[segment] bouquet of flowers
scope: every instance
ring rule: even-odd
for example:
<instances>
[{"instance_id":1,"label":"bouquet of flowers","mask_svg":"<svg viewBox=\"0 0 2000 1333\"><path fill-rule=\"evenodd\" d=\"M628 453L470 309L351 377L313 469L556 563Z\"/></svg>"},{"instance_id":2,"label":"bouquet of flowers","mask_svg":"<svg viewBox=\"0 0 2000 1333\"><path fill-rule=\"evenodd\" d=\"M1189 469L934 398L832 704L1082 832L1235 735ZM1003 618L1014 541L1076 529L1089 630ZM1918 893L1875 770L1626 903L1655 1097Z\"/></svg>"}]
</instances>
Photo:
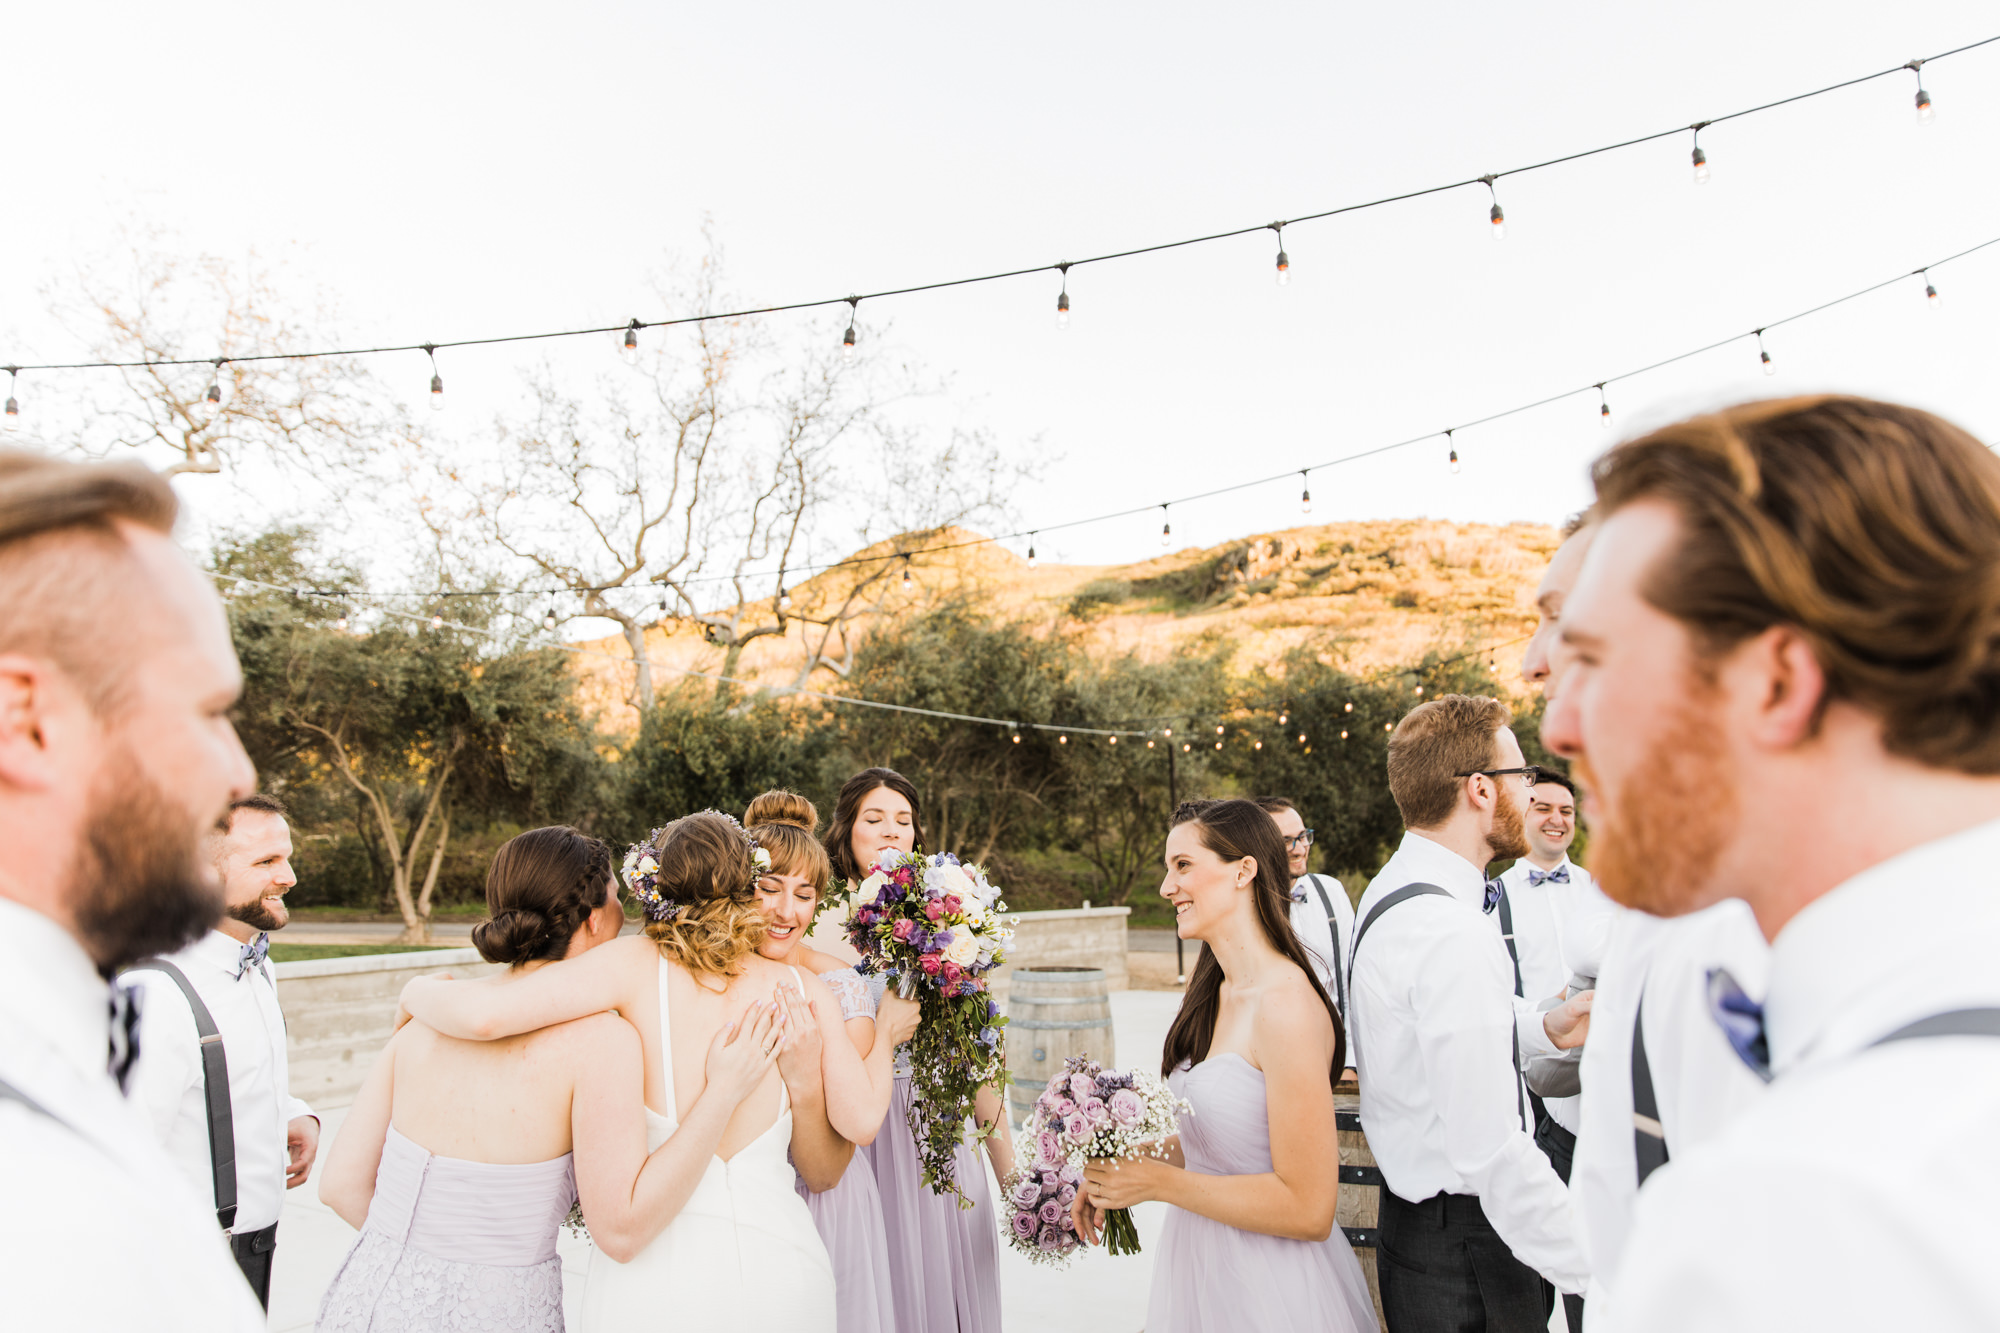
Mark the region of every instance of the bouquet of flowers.
<instances>
[{"instance_id":1,"label":"bouquet of flowers","mask_svg":"<svg viewBox=\"0 0 2000 1333\"><path fill-rule=\"evenodd\" d=\"M1002 1036L1006 1021L989 995L988 975L1005 961L1005 947L1013 935L1000 918L1006 907L980 867L963 863L950 853L931 856L891 850L858 887L848 927L848 940L862 957L858 970L891 978L900 997L919 1001L923 1014L909 1050L914 1094L908 1120L923 1165L924 1181L937 1195L951 1191L964 1209L973 1205L955 1181L955 1157L980 1086L1003 1089L1007 1083ZM991 1125L978 1133L975 1143L992 1133Z\"/></svg>"},{"instance_id":2,"label":"bouquet of flowers","mask_svg":"<svg viewBox=\"0 0 2000 1333\"><path fill-rule=\"evenodd\" d=\"M1035 1155L1024 1142L1017 1150L1018 1165L1003 1183L1003 1203L1009 1215L1008 1241L1033 1262L1064 1267L1080 1242L1070 1209L1082 1183L1082 1169L1067 1162L1050 1165L1031 1160Z\"/></svg>"},{"instance_id":3,"label":"bouquet of flowers","mask_svg":"<svg viewBox=\"0 0 2000 1333\"><path fill-rule=\"evenodd\" d=\"M1165 1157L1165 1139L1177 1131L1179 1116L1193 1112L1188 1102L1175 1096L1163 1080L1154 1075L1105 1070L1099 1063L1081 1055L1068 1058L1062 1074L1051 1080L1030 1112L1020 1153L1023 1170L1035 1173L1038 1184L1052 1171L1057 1179L1056 1197L1061 1199L1063 1184L1078 1185L1087 1160L1145 1155ZM1106 1213L1105 1244L1111 1255L1137 1254L1141 1248L1129 1210L1119 1209ZM1017 1220L1010 1234L1017 1248L1027 1249ZM1052 1238L1060 1255L1068 1254L1060 1235ZM1033 1240L1038 1254L1042 1251L1039 1228ZM1010 1205L1018 1201L1010 1192Z\"/></svg>"}]
</instances>

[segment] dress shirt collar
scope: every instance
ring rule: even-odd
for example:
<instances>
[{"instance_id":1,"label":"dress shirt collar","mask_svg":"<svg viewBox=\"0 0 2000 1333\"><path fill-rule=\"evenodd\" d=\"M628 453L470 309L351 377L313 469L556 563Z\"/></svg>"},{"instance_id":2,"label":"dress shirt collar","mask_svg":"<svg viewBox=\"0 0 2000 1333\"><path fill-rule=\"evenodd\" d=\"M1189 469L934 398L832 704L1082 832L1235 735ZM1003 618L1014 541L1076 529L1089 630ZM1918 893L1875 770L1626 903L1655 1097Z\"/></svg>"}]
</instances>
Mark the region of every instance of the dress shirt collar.
<instances>
[{"instance_id":1,"label":"dress shirt collar","mask_svg":"<svg viewBox=\"0 0 2000 1333\"><path fill-rule=\"evenodd\" d=\"M0 1024L11 1034L38 1033L53 1051L87 1078L104 1079L109 1035L108 986L83 948L68 931L41 913L5 898L0 901Z\"/></svg>"},{"instance_id":2,"label":"dress shirt collar","mask_svg":"<svg viewBox=\"0 0 2000 1333\"><path fill-rule=\"evenodd\" d=\"M1783 928L1773 945L1765 1022L1773 1068L1781 1071L1809 1055L1843 1053L1936 1009L1955 1007L1949 999L1966 984L1956 952L1964 944L1983 951L2000 917L1992 885L1993 866L2000 861L2000 821L1994 821L1921 845L1864 870L1810 904ZM1927 1012L1902 1013L1913 1003Z\"/></svg>"},{"instance_id":3,"label":"dress shirt collar","mask_svg":"<svg viewBox=\"0 0 2000 1333\"><path fill-rule=\"evenodd\" d=\"M1513 863L1507 873L1507 877L1517 879L1523 883L1527 883L1527 876L1530 869L1541 870L1540 866L1524 855ZM1552 874L1566 867L1572 870L1571 878L1575 879L1578 872L1582 871L1582 867L1574 865L1566 853L1556 867L1551 867L1547 873Z\"/></svg>"},{"instance_id":4,"label":"dress shirt collar","mask_svg":"<svg viewBox=\"0 0 2000 1333\"><path fill-rule=\"evenodd\" d=\"M1482 906L1486 882L1482 867L1476 866L1442 844L1415 830L1407 830L1393 859L1401 882L1389 887L1396 888L1408 883L1429 882L1447 890L1456 898L1478 909Z\"/></svg>"},{"instance_id":5,"label":"dress shirt collar","mask_svg":"<svg viewBox=\"0 0 2000 1333\"><path fill-rule=\"evenodd\" d=\"M186 948L176 958L216 969L233 978L238 977L242 956L243 942L237 940L219 929L214 929Z\"/></svg>"}]
</instances>

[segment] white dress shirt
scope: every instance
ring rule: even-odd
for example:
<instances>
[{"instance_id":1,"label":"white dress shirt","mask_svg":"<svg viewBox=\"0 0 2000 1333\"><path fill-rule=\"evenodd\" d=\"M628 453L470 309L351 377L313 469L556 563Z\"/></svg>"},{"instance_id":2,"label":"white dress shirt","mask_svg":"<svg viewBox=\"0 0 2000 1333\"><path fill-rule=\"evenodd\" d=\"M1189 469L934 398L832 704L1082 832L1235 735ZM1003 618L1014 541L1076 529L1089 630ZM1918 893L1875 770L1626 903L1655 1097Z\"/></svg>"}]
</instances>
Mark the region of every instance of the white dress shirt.
<instances>
[{"instance_id":1,"label":"white dress shirt","mask_svg":"<svg viewBox=\"0 0 2000 1333\"><path fill-rule=\"evenodd\" d=\"M1589 872L1565 857L1556 870L1568 869L1568 883L1529 883L1529 869L1540 869L1523 857L1499 877L1506 892L1519 957L1524 997L1537 1005L1563 993L1572 975L1597 976L1611 922L1619 910L1597 887ZM1580 1129L1580 1096L1543 1099L1553 1121L1574 1135ZM1491 918L1499 929L1497 910Z\"/></svg>"},{"instance_id":2,"label":"white dress shirt","mask_svg":"<svg viewBox=\"0 0 2000 1333\"><path fill-rule=\"evenodd\" d=\"M2000 1329L2000 1225L1994 1218L2000 1183L2000 1039L1983 1036L1922 1038L1871 1048L1872 1042L1917 1020L1960 1008L2000 1007L1999 820L1919 847L1861 873L1799 912L1774 941L1764 1022L1776 1081L1715 1140L1671 1161L1651 1178L1639 1201L1607 1328L1626 1330L1910 1329L1938 1333Z\"/></svg>"},{"instance_id":3,"label":"white dress shirt","mask_svg":"<svg viewBox=\"0 0 2000 1333\"><path fill-rule=\"evenodd\" d=\"M1765 994L1770 951L1747 905L1732 899L1689 916L1667 919L1617 908L1599 978L1581 1073L1586 1092L1571 1178L1572 1198L1581 1245L1592 1275L1587 1308L1592 1325L1608 1316L1639 1193L1633 1126L1632 1037L1642 989L1647 1058L1670 1161L1713 1139L1764 1093L1766 1084L1739 1059L1710 1014L1706 996L1707 971L1725 967L1753 999Z\"/></svg>"},{"instance_id":4,"label":"white dress shirt","mask_svg":"<svg viewBox=\"0 0 2000 1333\"><path fill-rule=\"evenodd\" d=\"M1349 999L1343 993L1347 951L1354 937L1355 912L1343 883L1330 875L1303 875L1294 883L1295 892L1302 891L1305 899L1291 903L1290 922L1307 954L1319 986L1333 1000L1349 1030L1347 1061L1351 1067L1354 1060L1348 1015ZM1331 904L1335 916L1330 924L1326 911L1326 905ZM1324 889L1326 902L1321 899L1320 889ZM1339 958L1338 975L1334 959ZM1338 941L1333 938L1337 927Z\"/></svg>"},{"instance_id":5,"label":"white dress shirt","mask_svg":"<svg viewBox=\"0 0 2000 1333\"><path fill-rule=\"evenodd\" d=\"M242 944L221 931L212 931L170 958L185 974L215 1020L227 1061L235 1142L238 1201L234 1232L258 1231L278 1221L284 1203L288 1163L287 1126L292 1119L313 1114L309 1106L289 1093L286 1034L269 959L237 976ZM135 967L121 979L144 989L139 1060L130 1083L131 1098L145 1109L161 1144L197 1193L214 1198L205 1081L197 1028L186 998L171 978L156 970Z\"/></svg>"},{"instance_id":6,"label":"white dress shirt","mask_svg":"<svg viewBox=\"0 0 2000 1333\"><path fill-rule=\"evenodd\" d=\"M1364 894L1356 913L1361 921L1389 894L1410 883L1434 883L1451 896L1420 896L1390 909L1371 925L1351 956L1350 988L1363 1126L1388 1186L1402 1199L1418 1203L1440 1192L1477 1195L1493 1228L1519 1258L1567 1292L1584 1292L1587 1274L1573 1231L1567 1190L1523 1123L1524 1087L1513 1064L1513 1036L1518 1033L1523 1057L1556 1052L1537 1013L1516 1007L1511 963L1497 931L1481 910L1485 883L1481 869L1421 834L1410 832Z\"/></svg>"},{"instance_id":7,"label":"white dress shirt","mask_svg":"<svg viewBox=\"0 0 2000 1333\"><path fill-rule=\"evenodd\" d=\"M10 1329L165 1330L169 1333L246 1333L266 1327L263 1314L228 1249L205 1197L194 1195L163 1154L138 1107L122 1096L107 1069L108 988L71 934L39 913L0 898L0 1078L33 1099L55 1119L0 1099L0 1282Z\"/></svg>"}]
</instances>

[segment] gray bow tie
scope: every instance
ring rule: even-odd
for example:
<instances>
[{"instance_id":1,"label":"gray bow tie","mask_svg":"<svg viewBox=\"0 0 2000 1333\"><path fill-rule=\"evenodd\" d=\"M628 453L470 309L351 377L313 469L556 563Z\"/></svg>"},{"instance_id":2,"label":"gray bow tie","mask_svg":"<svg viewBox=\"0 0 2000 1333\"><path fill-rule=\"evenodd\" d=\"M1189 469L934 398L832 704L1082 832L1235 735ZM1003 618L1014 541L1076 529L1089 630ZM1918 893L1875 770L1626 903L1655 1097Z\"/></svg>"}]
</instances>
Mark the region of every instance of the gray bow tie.
<instances>
[{"instance_id":1,"label":"gray bow tie","mask_svg":"<svg viewBox=\"0 0 2000 1333\"><path fill-rule=\"evenodd\" d=\"M242 944L240 953L238 971L236 975L239 980L251 969L261 967L268 954L269 944L268 933L260 932L253 942Z\"/></svg>"},{"instance_id":2,"label":"gray bow tie","mask_svg":"<svg viewBox=\"0 0 2000 1333\"><path fill-rule=\"evenodd\" d=\"M1537 886L1545 882L1566 884L1570 882L1569 867L1565 864L1552 871L1543 871L1537 868L1530 868L1527 874L1528 883L1532 886Z\"/></svg>"}]
</instances>

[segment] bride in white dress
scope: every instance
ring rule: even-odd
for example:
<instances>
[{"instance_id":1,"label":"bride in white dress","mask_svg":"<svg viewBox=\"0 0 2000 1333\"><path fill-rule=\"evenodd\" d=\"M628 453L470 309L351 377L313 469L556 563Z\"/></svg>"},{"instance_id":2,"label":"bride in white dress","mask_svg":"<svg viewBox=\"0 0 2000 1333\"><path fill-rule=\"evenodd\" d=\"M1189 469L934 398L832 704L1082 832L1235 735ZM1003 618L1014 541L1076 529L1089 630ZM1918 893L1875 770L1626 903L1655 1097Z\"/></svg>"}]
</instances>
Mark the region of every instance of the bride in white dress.
<instances>
[{"instance_id":1,"label":"bride in white dress","mask_svg":"<svg viewBox=\"0 0 2000 1333\"><path fill-rule=\"evenodd\" d=\"M729 816L703 811L660 829L626 858L627 881L649 918L644 935L621 938L507 985L418 979L403 991L406 1010L447 1035L484 1041L611 1009L621 1013L642 1035L648 1151L718 1115L704 1102L706 1056L713 1039L763 1003L776 1002L786 1023L778 1070L728 1112L704 1172L691 1180L663 1230L626 1264L594 1252L583 1296L584 1330L835 1330L834 1284L825 1247L794 1184L793 1167L811 1183L837 1181L854 1143L869 1142L887 1110L875 1089L892 1085L865 1067L843 1029L839 1005L818 977L762 959L755 950L767 927L755 898L755 846ZM887 1066L894 1048L879 1042L869 1060Z\"/></svg>"}]
</instances>

